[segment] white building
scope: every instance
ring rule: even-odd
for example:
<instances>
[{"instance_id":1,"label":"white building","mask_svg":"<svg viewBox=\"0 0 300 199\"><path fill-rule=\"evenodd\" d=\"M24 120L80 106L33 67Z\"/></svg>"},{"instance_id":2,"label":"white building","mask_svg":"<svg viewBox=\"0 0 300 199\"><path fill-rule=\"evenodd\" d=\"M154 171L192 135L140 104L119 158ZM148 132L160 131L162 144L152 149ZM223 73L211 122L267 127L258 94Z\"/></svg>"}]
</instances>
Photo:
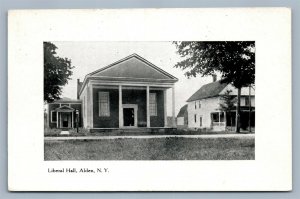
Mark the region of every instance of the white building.
<instances>
[{"instance_id":1,"label":"white building","mask_svg":"<svg viewBox=\"0 0 300 199\"><path fill-rule=\"evenodd\" d=\"M225 94L227 90L231 90L230 95L234 95L237 96L237 89L230 84L224 83L220 83L220 81L216 81L211 83L204 85L197 91L187 100L188 106L188 128L193 129L210 129L214 131L234 130L236 113L235 108L229 112L224 112L220 110L220 104L224 100L220 97ZM251 87L250 93L251 97L251 102L249 99L249 87L244 87L241 91L241 101L240 105L241 109L240 120L241 128L246 130L249 126L249 102L251 106L251 114L250 119L251 127L255 127L255 90Z\"/></svg>"},{"instance_id":2,"label":"white building","mask_svg":"<svg viewBox=\"0 0 300 199\"><path fill-rule=\"evenodd\" d=\"M188 128L188 114L187 107L188 105L187 104L182 107L181 108L178 114L176 120L177 118L176 122L177 120L177 128L184 128L184 129Z\"/></svg>"}]
</instances>

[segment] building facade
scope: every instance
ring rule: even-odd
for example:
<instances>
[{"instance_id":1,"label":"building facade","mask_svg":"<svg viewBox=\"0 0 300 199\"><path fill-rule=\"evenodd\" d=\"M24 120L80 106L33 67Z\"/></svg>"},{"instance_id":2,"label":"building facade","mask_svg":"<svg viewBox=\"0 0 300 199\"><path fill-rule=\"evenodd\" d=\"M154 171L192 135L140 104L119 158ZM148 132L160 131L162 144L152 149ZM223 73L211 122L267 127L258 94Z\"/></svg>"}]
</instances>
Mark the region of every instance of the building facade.
<instances>
[{"instance_id":1,"label":"building facade","mask_svg":"<svg viewBox=\"0 0 300 199\"><path fill-rule=\"evenodd\" d=\"M181 108L178 114L176 119L178 120L176 120L177 124L177 128L185 129L188 128L188 106L187 104L182 107Z\"/></svg>"},{"instance_id":2,"label":"building facade","mask_svg":"<svg viewBox=\"0 0 300 199\"><path fill-rule=\"evenodd\" d=\"M83 82L77 81L77 100L82 108L80 109L81 127L91 130L130 128L167 128L167 97L167 90L172 89L172 113L173 127L175 127L175 92L174 85L179 79L166 72L148 61L137 54L134 54L127 57L86 75ZM70 108L63 106L61 109L49 110L60 114L62 108L72 112ZM72 124L72 117L70 117L70 123ZM68 125L68 127L73 127L74 125ZM60 128L61 124L55 127Z\"/></svg>"},{"instance_id":3,"label":"building facade","mask_svg":"<svg viewBox=\"0 0 300 199\"><path fill-rule=\"evenodd\" d=\"M51 128L64 128L68 129L71 128L80 127L82 126L82 122L81 109L82 105L80 100L74 100L67 98L63 98L61 99L56 101L52 103L49 103L47 109L47 126Z\"/></svg>"},{"instance_id":4,"label":"building facade","mask_svg":"<svg viewBox=\"0 0 300 199\"><path fill-rule=\"evenodd\" d=\"M229 94L237 97L237 89L231 85L226 83L220 83L220 81L217 81L210 83L203 86L197 91L187 100L188 106L188 128L193 129L209 129L213 131L217 131L234 130L236 125L235 126L236 113L235 106L231 111L225 112L220 109L220 104L224 103L221 96L225 94L227 90L233 91ZM241 109L240 120L241 129L245 129L249 128L249 115L252 129L255 125L255 91L251 86L250 90L248 86L241 89L241 98L240 105Z\"/></svg>"}]
</instances>

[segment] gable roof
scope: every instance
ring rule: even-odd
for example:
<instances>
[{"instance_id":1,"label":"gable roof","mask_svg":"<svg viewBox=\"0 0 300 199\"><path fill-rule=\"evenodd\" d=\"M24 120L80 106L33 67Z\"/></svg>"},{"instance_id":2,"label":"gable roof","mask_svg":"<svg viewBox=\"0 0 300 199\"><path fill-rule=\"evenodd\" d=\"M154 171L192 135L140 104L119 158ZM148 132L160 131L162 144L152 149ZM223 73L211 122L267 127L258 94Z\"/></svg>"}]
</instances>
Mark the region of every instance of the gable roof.
<instances>
[{"instance_id":1,"label":"gable roof","mask_svg":"<svg viewBox=\"0 0 300 199\"><path fill-rule=\"evenodd\" d=\"M75 109L68 106L62 106L57 108L53 111L62 112L73 112Z\"/></svg>"},{"instance_id":2,"label":"gable roof","mask_svg":"<svg viewBox=\"0 0 300 199\"><path fill-rule=\"evenodd\" d=\"M160 68L156 66L147 60L140 56L134 53L134 54L128 56L107 66L88 74L87 76L100 77L125 78L134 78L157 79L164 80L162 79L169 80L175 80L177 81L178 79Z\"/></svg>"},{"instance_id":3,"label":"gable roof","mask_svg":"<svg viewBox=\"0 0 300 199\"><path fill-rule=\"evenodd\" d=\"M184 115L187 110L188 105L187 104L182 107L181 108L177 116L178 117L184 117Z\"/></svg>"},{"instance_id":4,"label":"gable roof","mask_svg":"<svg viewBox=\"0 0 300 199\"><path fill-rule=\"evenodd\" d=\"M107 81L125 81L150 82L169 83L173 84L178 81L178 79L160 68L148 61L142 57L134 53L134 54L128 56L105 67L99 69L86 75L79 91L80 96L83 90L84 90L87 83L89 79Z\"/></svg>"},{"instance_id":5,"label":"gable roof","mask_svg":"<svg viewBox=\"0 0 300 199\"><path fill-rule=\"evenodd\" d=\"M222 83L219 81L215 81L217 82L214 82L204 85L190 97L187 101L188 102L189 102L202 99L218 96L221 91L229 84L227 83Z\"/></svg>"}]
</instances>

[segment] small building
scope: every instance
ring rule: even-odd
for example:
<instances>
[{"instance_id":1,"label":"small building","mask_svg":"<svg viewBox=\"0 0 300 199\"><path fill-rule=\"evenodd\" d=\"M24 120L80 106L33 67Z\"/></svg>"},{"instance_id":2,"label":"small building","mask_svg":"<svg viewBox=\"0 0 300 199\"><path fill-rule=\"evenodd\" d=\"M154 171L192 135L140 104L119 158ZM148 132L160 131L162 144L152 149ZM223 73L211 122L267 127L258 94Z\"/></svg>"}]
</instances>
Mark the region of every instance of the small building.
<instances>
[{"instance_id":1,"label":"small building","mask_svg":"<svg viewBox=\"0 0 300 199\"><path fill-rule=\"evenodd\" d=\"M175 128L175 93L174 84L178 79L135 53L131 55L100 69L86 75L83 82L78 81L78 91L77 95L82 104L82 109L83 127L95 131L105 129L136 128L167 128L167 100L167 90L172 88L172 111L173 125Z\"/></svg>"},{"instance_id":2,"label":"small building","mask_svg":"<svg viewBox=\"0 0 300 199\"><path fill-rule=\"evenodd\" d=\"M187 104L182 107L181 108L177 116L177 128L188 128L188 106Z\"/></svg>"},{"instance_id":3,"label":"small building","mask_svg":"<svg viewBox=\"0 0 300 199\"><path fill-rule=\"evenodd\" d=\"M77 127L76 124L78 118L78 127L81 127L82 123L81 110L82 105L80 100L75 100L68 98L64 97L64 98L55 101L51 103L48 103L47 112L47 117L48 115L47 122L47 126L51 128L63 128L68 129Z\"/></svg>"},{"instance_id":4,"label":"small building","mask_svg":"<svg viewBox=\"0 0 300 199\"><path fill-rule=\"evenodd\" d=\"M234 130L235 126L236 112L236 106L231 111L227 112L220 110L220 103L223 103L221 96L225 94L227 90L231 90L230 96L237 96L237 89L230 84L224 83L219 82L221 81L214 81L214 82L204 85L198 90L187 100L188 104L187 113L188 111L188 127L192 129L209 129L215 131ZM240 105L241 109L240 120L240 125L242 129L247 129L249 126L249 109L250 111L250 117L251 127L255 127L255 91L251 86L249 99L249 87L243 87L241 91L241 101Z\"/></svg>"}]
</instances>

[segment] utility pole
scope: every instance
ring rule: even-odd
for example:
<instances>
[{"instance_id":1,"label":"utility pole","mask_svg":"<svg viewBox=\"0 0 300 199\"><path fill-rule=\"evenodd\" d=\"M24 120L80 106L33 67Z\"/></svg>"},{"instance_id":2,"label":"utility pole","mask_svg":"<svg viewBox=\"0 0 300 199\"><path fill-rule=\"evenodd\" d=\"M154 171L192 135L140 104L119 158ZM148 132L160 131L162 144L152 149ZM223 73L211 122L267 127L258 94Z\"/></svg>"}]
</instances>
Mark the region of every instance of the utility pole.
<instances>
[{"instance_id":1,"label":"utility pole","mask_svg":"<svg viewBox=\"0 0 300 199\"><path fill-rule=\"evenodd\" d=\"M77 132L78 134L79 120L79 110L76 109L75 113L76 111L76 124Z\"/></svg>"},{"instance_id":2,"label":"utility pole","mask_svg":"<svg viewBox=\"0 0 300 199\"><path fill-rule=\"evenodd\" d=\"M251 85L249 85L249 132L251 132Z\"/></svg>"}]
</instances>

